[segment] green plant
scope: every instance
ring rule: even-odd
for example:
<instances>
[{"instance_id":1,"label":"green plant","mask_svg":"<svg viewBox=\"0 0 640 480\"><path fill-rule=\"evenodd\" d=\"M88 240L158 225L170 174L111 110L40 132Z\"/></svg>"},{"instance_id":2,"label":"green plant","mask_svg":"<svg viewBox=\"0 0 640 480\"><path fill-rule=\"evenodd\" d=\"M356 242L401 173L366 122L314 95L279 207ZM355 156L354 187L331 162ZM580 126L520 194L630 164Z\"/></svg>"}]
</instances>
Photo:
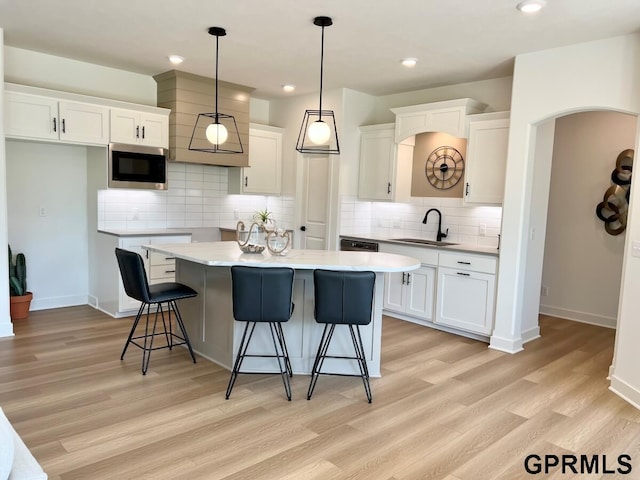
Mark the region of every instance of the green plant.
<instances>
[{"instance_id":1,"label":"green plant","mask_svg":"<svg viewBox=\"0 0 640 480\"><path fill-rule=\"evenodd\" d=\"M273 219L271 217L272 212L267 211L267 209L263 209L265 210L259 210L255 212L253 218L255 221L259 221L264 224Z\"/></svg>"},{"instance_id":2,"label":"green plant","mask_svg":"<svg viewBox=\"0 0 640 480\"><path fill-rule=\"evenodd\" d=\"M23 295L27 292L26 277L26 259L23 253L18 253L15 258L15 263L14 263L11 249L9 245L8 249L9 271L10 295L13 296L19 296Z\"/></svg>"}]
</instances>

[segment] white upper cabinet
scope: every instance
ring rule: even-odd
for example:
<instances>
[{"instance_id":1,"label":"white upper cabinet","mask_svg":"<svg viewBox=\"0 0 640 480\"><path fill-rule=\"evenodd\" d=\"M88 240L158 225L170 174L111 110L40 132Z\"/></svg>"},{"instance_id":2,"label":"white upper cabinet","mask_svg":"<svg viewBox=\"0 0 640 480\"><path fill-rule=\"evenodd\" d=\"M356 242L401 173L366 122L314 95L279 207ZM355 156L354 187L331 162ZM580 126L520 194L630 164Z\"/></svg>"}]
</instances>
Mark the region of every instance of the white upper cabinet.
<instances>
[{"instance_id":1,"label":"white upper cabinet","mask_svg":"<svg viewBox=\"0 0 640 480\"><path fill-rule=\"evenodd\" d=\"M464 200L466 204L500 205L503 201L506 164L509 132L509 112L496 112L486 114L472 115L468 117L469 132L466 162Z\"/></svg>"},{"instance_id":2,"label":"white upper cabinet","mask_svg":"<svg viewBox=\"0 0 640 480\"><path fill-rule=\"evenodd\" d=\"M124 109L111 109L110 119L111 133L111 142L117 143L136 144L142 144L157 147L168 148L168 115L156 114Z\"/></svg>"},{"instance_id":3,"label":"white upper cabinet","mask_svg":"<svg viewBox=\"0 0 640 480\"><path fill-rule=\"evenodd\" d=\"M282 147L283 129L266 125L250 124L249 133L249 166L241 168L230 168L228 175L229 180L228 191L232 194L260 194L281 195L282 161Z\"/></svg>"},{"instance_id":4,"label":"white upper cabinet","mask_svg":"<svg viewBox=\"0 0 640 480\"><path fill-rule=\"evenodd\" d=\"M485 104L469 98L459 99L390 109L396 115L395 130L395 141L399 142L410 136L426 132L443 132L459 138L467 138L466 121L466 115L482 112L486 108Z\"/></svg>"},{"instance_id":5,"label":"white upper cabinet","mask_svg":"<svg viewBox=\"0 0 640 480\"><path fill-rule=\"evenodd\" d=\"M106 145L109 141L109 109L104 106L72 101L64 101L49 97L6 91L5 96L5 133L7 137L20 138L39 140L60 141L93 145Z\"/></svg>"},{"instance_id":6,"label":"white upper cabinet","mask_svg":"<svg viewBox=\"0 0 640 480\"><path fill-rule=\"evenodd\" d=\"M394 123L360 127L361 137L360 148L359 183L358 198L365 200L396 201L405 202L409 200L410 196L414 138L407 139L400 144L396 144L394 140Z\"/></svg>"}]
</instances>

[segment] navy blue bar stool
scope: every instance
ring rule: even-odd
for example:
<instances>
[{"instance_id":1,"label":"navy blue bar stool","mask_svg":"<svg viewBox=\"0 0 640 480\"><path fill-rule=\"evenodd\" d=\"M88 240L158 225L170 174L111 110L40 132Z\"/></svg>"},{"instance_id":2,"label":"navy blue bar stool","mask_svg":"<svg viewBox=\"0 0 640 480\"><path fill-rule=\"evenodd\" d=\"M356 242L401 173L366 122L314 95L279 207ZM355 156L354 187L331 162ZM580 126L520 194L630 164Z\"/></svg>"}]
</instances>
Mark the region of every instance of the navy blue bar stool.
<instances>
[{"instance_id":1,"label":"navy blue bar stool","mask_svg":"<svg viewBox=\"0 0 640 480\"><path fill-rule=\"evenodd\" d=\"M289 379L292 375L291 365L281 324L290 320L294 306L292 301L294 270L290 268L271 268L236 266L231 266L232 283L233 315L236 321L246 322L238 352L233 367L226 392L225 398L228 399L239 373L256 373L241 371L243 360L248 357L276 358L284 386L287 399L291 401L291 389ZM247 353L257 323L267 323L269 327L275 354L271 355L259 355Z\"/></svg>"},{"instance_id":2,"label":"navy blue bar stool","mask_svg":"<svg viewBox=\"0 0 640 480\"><path fill-rule=\"evenodd\" d=\"M197 296L197 292L186 285L174 282L168 282L149 285L142 257L138 253L122 249L116 247L115 252L124 288L127 295L141 302L139 309L121 355L122 361L130 343L143 350L142 367L143 376L147 373L151 351L166 348L171 350L174 346L187 345L192 361L197 362L176 302L178 300ZM139 322L146 309L146 321L144 334L134 336ZM150 316L150 308L153 304L157 306L151 331L149 330ZM160 346L153 346L155 336L164 336L166 343ZM173 309L177 325L180 330L181 335L173 331L171 315ZM163 331L155 331L160 317L163 327ZM162 304L166 304L167 320L165 320L165 309Z\"/></svg>"},{"instance_id":3,"label":"navy blue bar stool","mask_svg":"<svg viewBox=\"0 0 640 480\"><path fill-rule=\"evenodd\" d=\"M315 303L314 314L316 322L321 323L325 325L311 373L311 379L306 399L310 400L316 385L319 375L343 375L322 372L323 363L326 358L333 358L357 360L361 375L344 375L349 376L361 376L368 402L372 403L372 397L364 348L359 326L367 325L371 322L375 281L375 273L370 271L346 271L314 270L314 287ZM355 356L333 356L327 354L335 329L337 325L345 325L349 328Z\"/></svg>"}]
</instances>

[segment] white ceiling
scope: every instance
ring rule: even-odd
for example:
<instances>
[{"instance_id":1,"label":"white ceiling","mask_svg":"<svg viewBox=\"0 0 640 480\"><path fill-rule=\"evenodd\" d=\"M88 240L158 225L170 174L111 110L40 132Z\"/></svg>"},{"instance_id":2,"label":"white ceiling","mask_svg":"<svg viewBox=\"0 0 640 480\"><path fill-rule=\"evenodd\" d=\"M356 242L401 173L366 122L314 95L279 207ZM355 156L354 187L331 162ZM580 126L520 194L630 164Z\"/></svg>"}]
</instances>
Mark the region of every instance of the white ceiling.
<instances>
[{"instance_id":1,"label":"white ceiling","mask_svg":"<svg viewBox=\"0 0 640 480\"><path fill-rule=\"evenodd\" d=\"M220 38L220 79L256 88L253 96L267 99L285 96L280 87L286 83L298 85L294 95L318 92L321 30L311 22L316 15L331 16L335 24L325 30L325 62L324 89L344 87L375 95L382 95L511 75L514 55L640 31L640 0L547 0L547 7L535 15L524 15L515 8L519 0L110 0L0 0L0 25L4 30L6 45L150 75L176 68L169 64L167 54L184 55L185 60L178 70L214 77L215 39L206 32L209 26L219 26L227 29L227 36ZM399 61L405 57L417 57L420 63L413 69L402 68Z\"/></svg>"}]
</instances>

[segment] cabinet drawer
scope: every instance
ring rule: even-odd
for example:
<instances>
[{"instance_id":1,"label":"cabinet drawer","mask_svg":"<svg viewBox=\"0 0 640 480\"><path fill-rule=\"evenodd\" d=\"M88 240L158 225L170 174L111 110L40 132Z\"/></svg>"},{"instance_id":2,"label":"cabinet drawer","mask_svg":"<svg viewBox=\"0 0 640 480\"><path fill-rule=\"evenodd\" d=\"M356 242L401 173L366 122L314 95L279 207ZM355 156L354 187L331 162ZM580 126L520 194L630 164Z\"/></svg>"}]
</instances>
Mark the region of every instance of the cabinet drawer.
<instances>
[{"instance_id":1,"label":"cabinet drawer","mask_svg":"<svg viewBox=\"0 0 640 480\"><path fill-rule=\"evenodd\" d=\"M492 274L496 274L497 258L463 253L455 253L451 252L447 253L439 252L439 266L462 270L474 271Z\"/></svg>"},{"instance_id":2,"label":"cabinet drawer","mask_svg":"<svg viewBox=\"0 0 640 480\"><path fill-rule=\"evenodd\" d=\"M150 268L149 276L151 280L160 279L175 279L175 264L169 264L167 265L151 265Z\"/></svg>"},{"instance_id":3,"label":"cabinet drawer","mask_svg":"<svg viewBox=\"0 0 640 480\"><path fill-rule=\"evenodd\" d=\"M159 266L170 265L171 267L175 267L175 257L165 255L160 253L154 252L149 252L149 263L151 267L155 266Z\"/></svg>"}]
</instances>

